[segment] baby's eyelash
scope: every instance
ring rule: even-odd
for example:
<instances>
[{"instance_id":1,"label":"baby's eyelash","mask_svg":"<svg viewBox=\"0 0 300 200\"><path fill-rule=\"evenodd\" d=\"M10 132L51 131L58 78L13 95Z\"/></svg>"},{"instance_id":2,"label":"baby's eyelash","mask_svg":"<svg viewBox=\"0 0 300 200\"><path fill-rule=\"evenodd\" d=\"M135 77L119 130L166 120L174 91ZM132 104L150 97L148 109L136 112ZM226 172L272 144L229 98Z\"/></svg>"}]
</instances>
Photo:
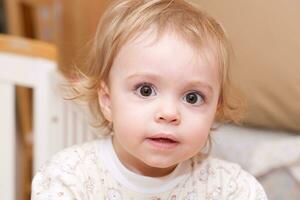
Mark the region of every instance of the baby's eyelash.
<instances>
[{"instance_id":1,"label":"baby's eyelash","mask_svg":"<svg viewBox=\"0 0 300 200\"><path fill-rule=\"evenodd\" d=\"M155 88L153 84L146 82L141 82L143 83L139 83L135 85L134 86L134 90L136 90L141 87L144 86L148 86L152 88Z\"/></svg>"}]
</instances>

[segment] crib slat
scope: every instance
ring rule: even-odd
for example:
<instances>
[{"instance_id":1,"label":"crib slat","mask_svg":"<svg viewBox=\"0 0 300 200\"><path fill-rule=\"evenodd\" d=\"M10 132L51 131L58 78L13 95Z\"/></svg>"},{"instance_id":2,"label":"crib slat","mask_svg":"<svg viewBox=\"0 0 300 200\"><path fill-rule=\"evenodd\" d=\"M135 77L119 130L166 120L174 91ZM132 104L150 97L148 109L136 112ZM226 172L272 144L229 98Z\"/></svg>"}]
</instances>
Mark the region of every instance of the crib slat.
<instances>
[{"instance_id":1,"label":"crib slat","mask_svg":"<svg viewBox=\"0 0 300 200\"><path fill-rule=\"evenodd\" d=\"M84 120L82 120L82 115L81 117L78 113L77 115L77 117L76 121L77 119L76 125L77 123L77 141L75 142L79 143L83 143L84 141L84 136L85 132L84 134L85 129L84 124L85 126L84 122L83 124Z\"/></svg>"},{"instance_id":2,"label":"crib slat","mask_svg":"<svg viewBox=\"0 0 300 200\"><path fill-rule=\"evenodd\" d=\"M70 146L74 144L73 142L74 134L73 135L74 131L73 116L72 117L73 113L72 108L70 104L66 104L67 108L67 134L66 132L67 136L67 146Z\"/></svg>"},{"instance_id":3,"label":"crib slat","mask_svg":"<svg viewBox=\"0 0 300 200\"><path fill-rule=\"evenodd\" d=\"M0 107L0 156L1 160L0 171L0 189L1 199L14 200L16 196L16 186L15 188L16 182L15 183L16 176L15 172L16 163L15 156L16 152L15 145L16 140L15 119L16 119L15 112L15 89L13 85L5 84L0 84L0 94L1 98Z\"/></svg>"},{"instance_id":4,"label":"crib slat","mask_svg":"<svg viewBox=\"0 0 300 200\"><path fill-rule=\"evenodd\" d=\"M33 98L34 102L33 107L33 122L34 122L33 126L34 148L34 172L44 164L51 156L51 148L50 144L51 140L50 123L50 117L49 115L50 111L49 102L50 104L49 84L47 80L48 78L45 74L42 78L45 80L40 79L39 84L33 91Z\"/></svg>"},{"instance_id":5,"label":"crib slat","mask_svg":"<svg viewBox=\"0 0 300 200\"><path fill-rule=\"evenodd\" d=\"M51 77L51 90L52 91L50 106L51 106L50 115L51 119L50 123L51 123L50 127L51 137L51 150L52 154L56 153L65 147L64 140L64 135L65 133L63 129L64 128L63 121L63 103L64 103L63 99L60 95L59 90L59 79L58 81L56 77L60 75L56 72L52 73L50 77Z\"/></svg>"}]
</instances>

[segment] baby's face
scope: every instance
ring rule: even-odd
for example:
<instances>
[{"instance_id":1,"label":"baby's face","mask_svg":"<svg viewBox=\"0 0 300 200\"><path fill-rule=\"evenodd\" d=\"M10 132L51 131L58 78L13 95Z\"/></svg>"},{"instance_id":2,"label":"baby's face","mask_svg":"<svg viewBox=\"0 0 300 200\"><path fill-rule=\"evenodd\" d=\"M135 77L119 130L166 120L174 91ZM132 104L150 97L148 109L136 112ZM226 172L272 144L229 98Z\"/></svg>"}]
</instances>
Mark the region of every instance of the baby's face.
<instances>
[{"instance_id":1,"label":"baby's face","mask_svg":"<svg viewBox=\"0 0 300 200\"><path fill-rule=\"evenodd\" d=\"M121 161L130 169L150 176L153 170L159 175L169 172L177 164L193 156L201 150L206 143L216 112L220 90L220 86L218 74L218 68L207 50L205 57L196 53L192 47L173 33L167 33L156 42L153 42L155 34L147 32L135 40L124 45L115 59L109 77L110 86L105 99L106 115L110 117L113 122L114 134L113 141L114 147Z\"/></svg>"}]
</instances>

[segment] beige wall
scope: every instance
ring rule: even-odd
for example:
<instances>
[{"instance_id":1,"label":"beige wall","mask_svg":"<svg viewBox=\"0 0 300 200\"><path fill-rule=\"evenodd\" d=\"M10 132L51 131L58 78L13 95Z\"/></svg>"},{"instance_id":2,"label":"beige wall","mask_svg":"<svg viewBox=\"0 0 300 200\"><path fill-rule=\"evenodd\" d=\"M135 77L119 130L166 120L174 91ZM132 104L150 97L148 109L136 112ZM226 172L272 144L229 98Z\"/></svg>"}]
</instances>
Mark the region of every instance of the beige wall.
<instances>
[{"instance_id":1,"label":"beige wall","mask_svg":"<svg viewBox=\"0 0 300 200\"><path fill-rule=\"evenodd\" d=\"M61 69L64 71L69 71L71 67L75 62L78 63L84 62L85 57L84 57L88 47L89 47L87 43L90 41L95 33L98 22L100 17L109 3L109 0L88 0L88 4L86 0L73 0L71 1L57 0L61 7L62 11L60 16L58 16L58 21L56 29L58 32L58 39L57 43L59 47L60 55L59 61Z\"/></svg>"},{"instance_id":2,"label":"beige wall","mask_svg":"<svg viewBox=\"0 0 300 200\"><path fill-rule=\"evenodd\" d=\"M234 83L244 91L249 107L246 119L249 124L300 131L300 35L300 1L272 0L263 1L259 0L246 1L234 0L228 0L224 1L216 0L195 0L205 9L219 20L223 25L227 31L231 39L235 53L232 72Z\"/></svg>"}]
</instances>

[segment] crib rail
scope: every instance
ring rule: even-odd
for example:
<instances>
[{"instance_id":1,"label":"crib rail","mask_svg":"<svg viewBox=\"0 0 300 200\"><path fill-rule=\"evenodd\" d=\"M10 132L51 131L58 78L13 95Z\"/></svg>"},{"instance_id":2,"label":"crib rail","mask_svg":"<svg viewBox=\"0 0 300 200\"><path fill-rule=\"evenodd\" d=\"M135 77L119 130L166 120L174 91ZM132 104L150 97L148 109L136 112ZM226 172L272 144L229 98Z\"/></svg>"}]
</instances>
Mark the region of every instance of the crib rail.
<instances>
[{"instance_id":1,"label":"crib rail","mask_svg":"<svg viewBox=\"0 0 300 200\"><path fill-rule=\"evenodd\" d=\"M15 168L16 164L15 155L16 151L15 150L16 139L15 130L15 121L14 112L15 114L14 100L15 96L14 95L15 90L13 86L9 84L0 84L1 99L0 102L0 144L1 142L0 151L1 164L0 167L0 193L1 199L6 199L11 200L15 199L16 193L16 187L15 189L16 181Z\"/></svg>"},{"instance_id":2,"label":"crib rail","mask_svg":"<svg viewBox=\"0 0 300 200\"><path fill-rule=\"evenodd\" d=\"M17 167L15 159L16 150L16 129L15 86L18 85L32 88L33 92L33 128L32 132L33 152L33 174L42 166L42 164L47 160L55 153L64 148L71 145L84 142L90 139L94 138L86 117L85 111L70 101L65 101L59 91L59 87L62 77L58 71L56 62L43 59L35 58L34 61L24 56L1 52L0 55L0 154L1 158L0 173L0 199L13 200L16 198L16 173Z\"/></svg>"}]
</instances>

